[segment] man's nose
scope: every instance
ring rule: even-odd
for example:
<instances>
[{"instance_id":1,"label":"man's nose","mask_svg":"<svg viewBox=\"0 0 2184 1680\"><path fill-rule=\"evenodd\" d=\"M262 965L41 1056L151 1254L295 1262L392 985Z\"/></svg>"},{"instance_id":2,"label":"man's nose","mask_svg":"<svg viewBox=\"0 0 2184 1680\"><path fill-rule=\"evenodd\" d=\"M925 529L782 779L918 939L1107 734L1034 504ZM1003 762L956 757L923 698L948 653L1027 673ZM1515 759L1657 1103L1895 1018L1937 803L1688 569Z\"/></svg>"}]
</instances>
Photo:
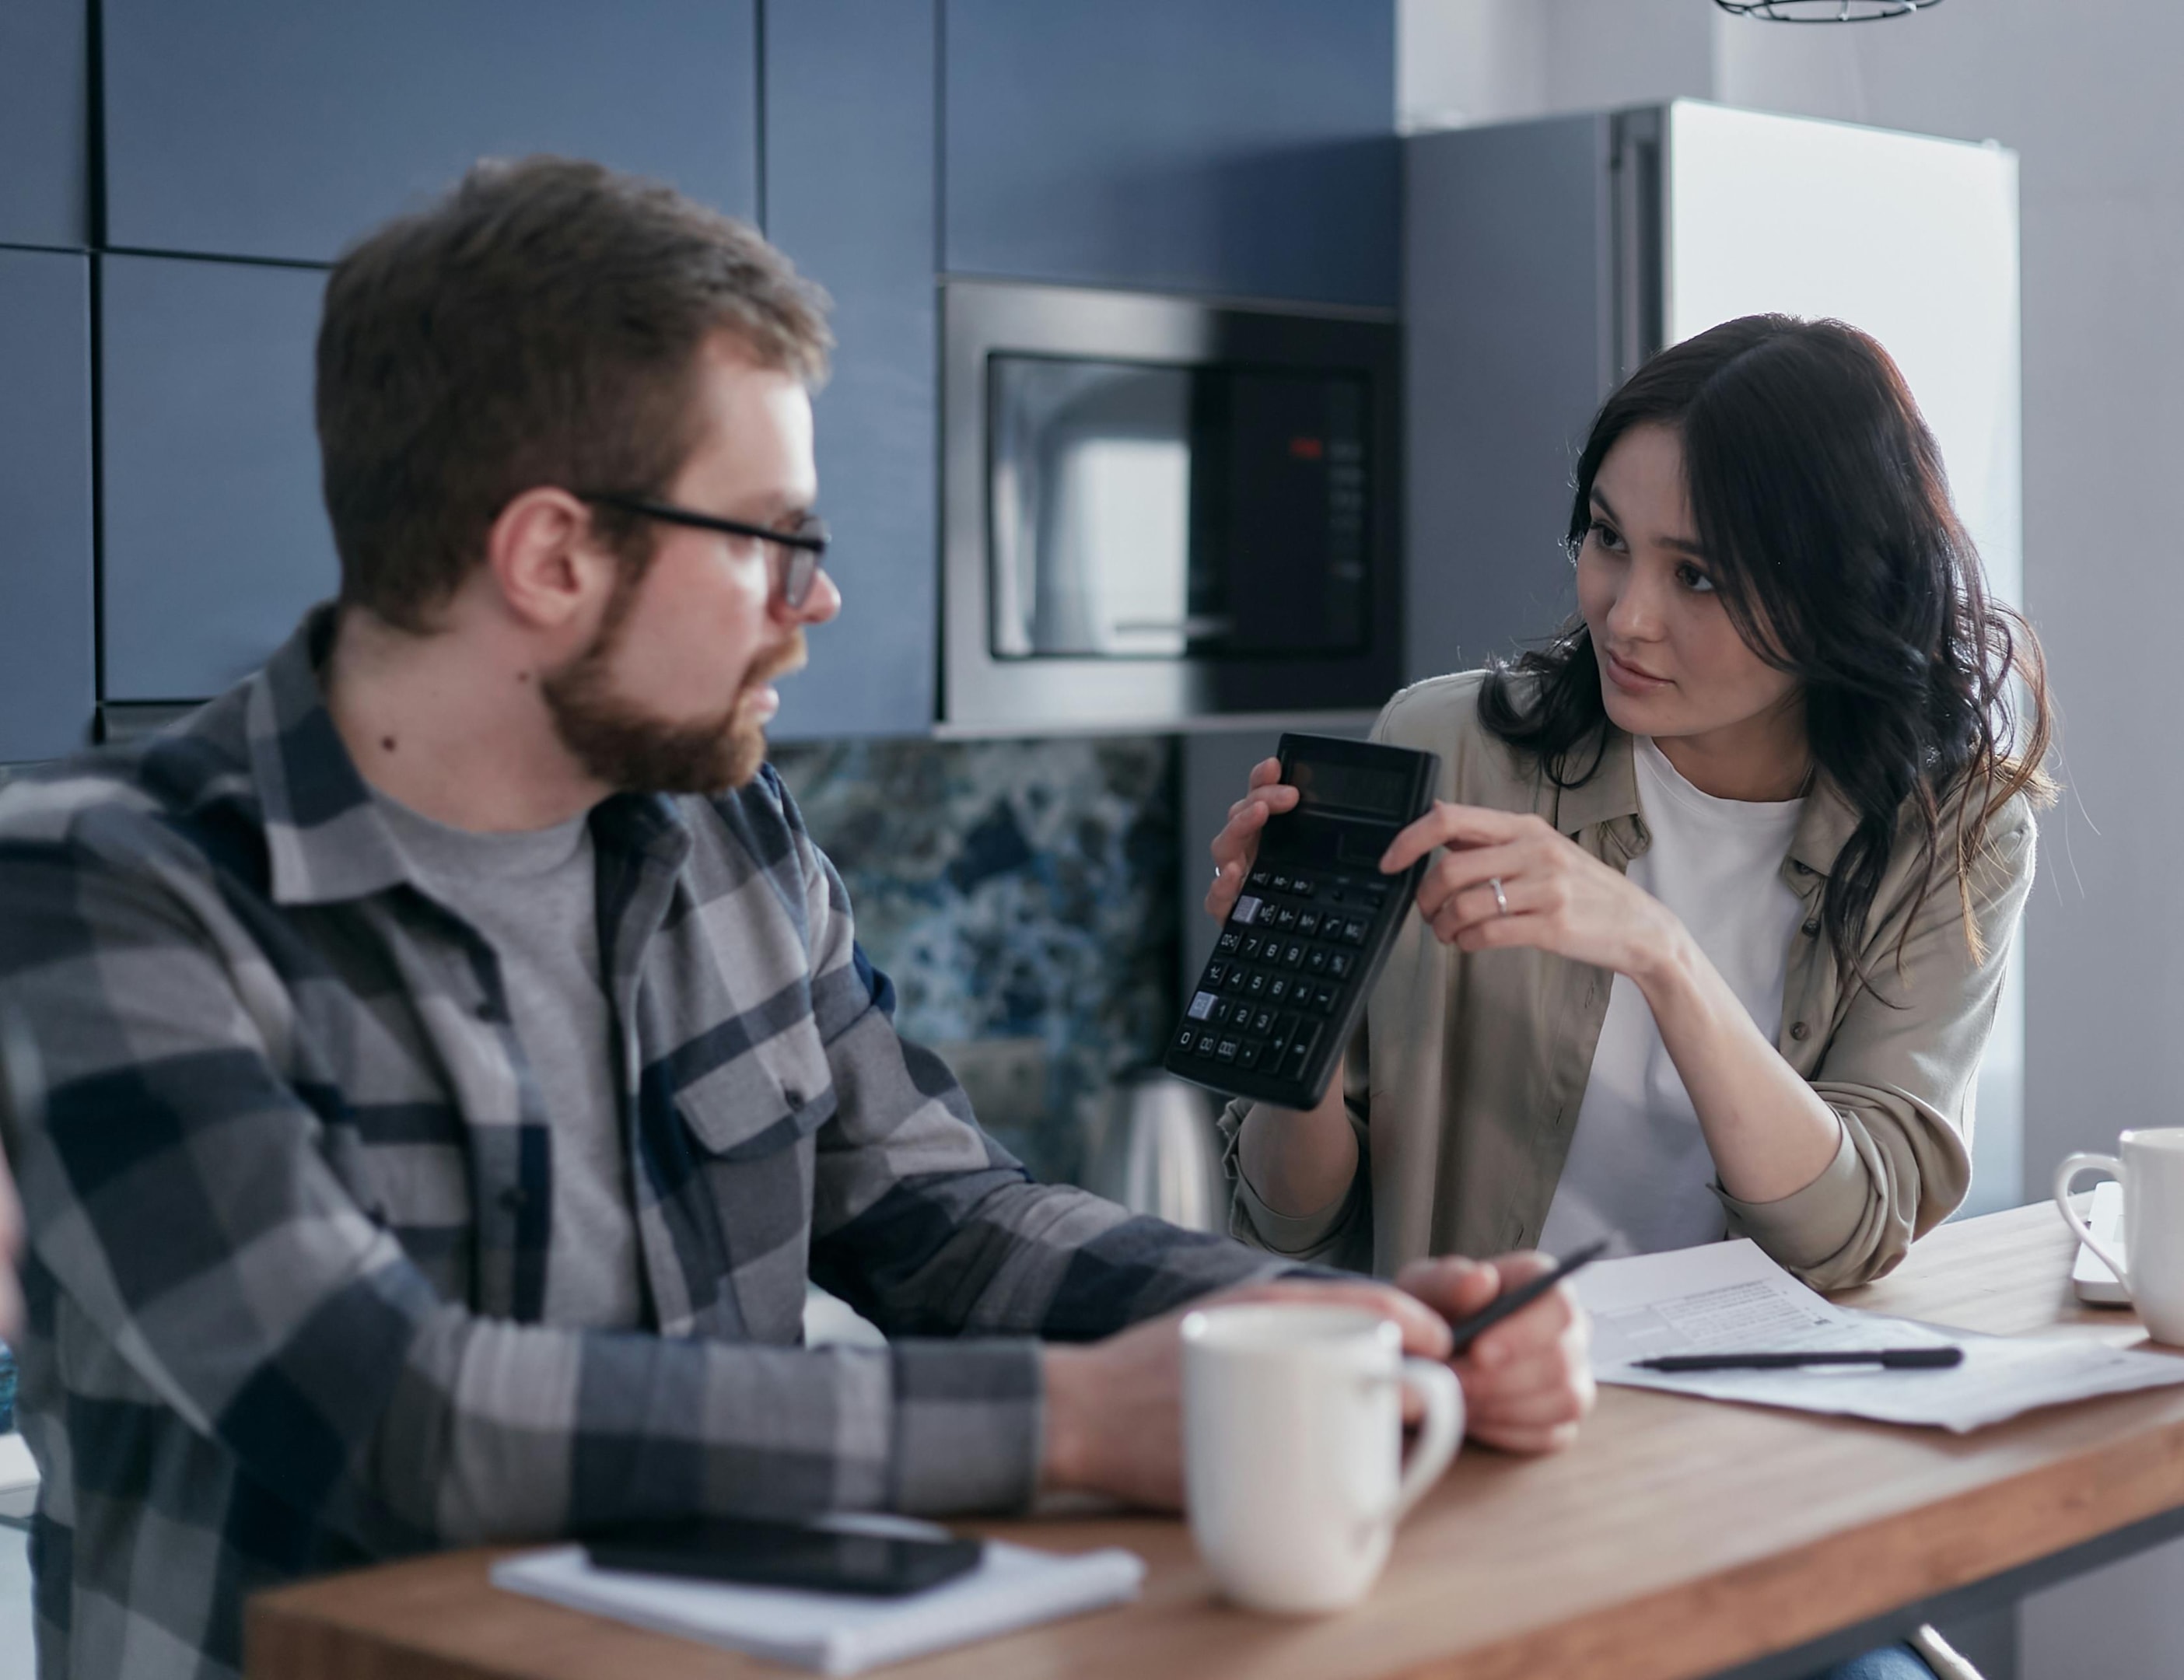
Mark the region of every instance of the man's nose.
<instances>
[{"instance_id":1,"label":"man's nose","mask_svg":"<svg viewBox=\"0 0 2184 1680\"><path fill-rule=\"evenodd\" d=\"M840 591L830 571L822 567L815 573L811 587L800 606L790 608L777 592L774 599L777 613L787 621L800 626L816 626L831 620L839 612L842 599Z\"/></svg>"}]
</instances>

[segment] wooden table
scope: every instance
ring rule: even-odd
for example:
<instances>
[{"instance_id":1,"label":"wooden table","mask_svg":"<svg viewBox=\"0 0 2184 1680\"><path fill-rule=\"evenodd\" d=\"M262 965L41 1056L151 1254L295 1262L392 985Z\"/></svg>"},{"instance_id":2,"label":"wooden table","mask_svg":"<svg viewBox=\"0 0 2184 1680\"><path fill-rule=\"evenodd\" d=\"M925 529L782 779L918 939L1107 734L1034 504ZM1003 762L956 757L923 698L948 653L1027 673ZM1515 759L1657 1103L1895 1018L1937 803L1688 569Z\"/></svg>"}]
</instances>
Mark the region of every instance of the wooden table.
<instances>
[{"instance_id":1,"label":"wooden table","mask_svg":"<svg viewBox=\"0 0 2184 1680\"><path fill-rule=\"evenodd\" d=\"M1351 1680L1398 1676L1468 1680L1659 1680L1734 1672L1742 1680L1788 1680L1901 1633L1936 1612L1978 1608L2184 1532L2184 1388L2055 1408L1967 1437L1609 1388L1580 1444L1563 1455L1525 1460L1469 1449L1405 1527L1385 1577L1361 1607L1334 1617L1292 1622L1244 1613L1216 1599L1179 1521L1139 1517L993 1523L980 1530L1057 1551L1123 1544L1149 1562L1146 1591L1134 1605L982 1644L887 1671L901 1680L1244 1677L1255 1680ZM488 1676L535 1680L722 1680L789 1671L494 1591L485 1573L496 1552L478 1549L394 1564L262 1594L249 1606L248 1674L254 1680L473 1680ZM1925 1240L1896 1276L1842 1298L1849 1304L1979 1331L2140 1341L2135 1316L2078 1307L2066 1283L2073 1243L2051 1207L2042 1204L1947 1227Z\"/></svg>"}]
</instances>

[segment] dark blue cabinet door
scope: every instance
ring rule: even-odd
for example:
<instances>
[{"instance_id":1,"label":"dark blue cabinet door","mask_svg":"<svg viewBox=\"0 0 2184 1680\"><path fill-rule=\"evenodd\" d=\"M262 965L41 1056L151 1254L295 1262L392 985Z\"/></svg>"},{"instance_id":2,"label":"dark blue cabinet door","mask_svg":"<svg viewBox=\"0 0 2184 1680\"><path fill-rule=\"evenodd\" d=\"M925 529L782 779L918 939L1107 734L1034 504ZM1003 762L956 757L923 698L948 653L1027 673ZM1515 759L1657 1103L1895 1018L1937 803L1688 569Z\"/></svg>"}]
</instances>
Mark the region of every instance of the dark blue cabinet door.
<instances>
[{"instance_id":1,"label":"dark blue cabinet door","mask_svg":"<svg viewBox=\"0 0 2184 1680\"><path fill-rule=\"evenodd\" d=\"M772 0L766 14L766 192L768 235L833 296L837 348L832 379L815 401L821 500L834 537L827 563L844 593L841 617L811 634L811 667L788 686L775 732L783 737L923 732L933 718L937 639L935 194L933 176L935 33L933 0Z\"/></svg>"},{"instance_id":2,"label":"dark blue cabinet door","mask_svg":"<svg viewBox=\"0 0 2184 1680\"><path fill-rule=\"evenodd\" d=\"M20 762L56 756L87 743L94 701L92 428L89 258L58 253L0 251L0 762Z\"/></svg>"},{"instance_id":3,"label":"dark blue cabinet door","mask_svg":"<svg viewBox=\"0 0 2184 1680\"><path fill-rule=\"evenodd\" d=\"M264 660L310 603L334 592L337 571L322 503L312 408L313 348L325 276L315 270L114 255L101 259L104 698L121 701L184 701L214 695Z\"/></svg>"},{"instance_id":4,"label":"dark blue cabinet door","mask_svg":"<svg viewBox=\"0 0 2184 1680\"><path fill-rule=\"evenodd\" d=\"M88 147L87 0L7 0L0 8L0 242L81 248L87 242L86 159Z\"/></svg>"},{"instance_id":5,"label":"dark blue cabinet door","mask_svg":"<svg viewBox=\"0 0 2184 1680\"><path fill-rule=\"evenodd\" d=\"M1399 158L1394 131L1394 4L1386 0L1111 0L1061 6L1011 0L945 0L945 268L958 273L1390 306L1397 297Z\"/></svg>"},{"instance_id":6,"label":"dark blue cabinet door","mask_svg":"<svg viewBox=\"0 0 2184 1680\"><path fill-rule=\"evenodd\" d=\"M385 217L425 202L479 157L549 152L585 157L666 180L713 206L749 218L756 211L756 0L375 0L370 4L296 3L296 0L105 0L103 20L108 241L117 248L324 261Z\"/></svg>"}]
</instances>

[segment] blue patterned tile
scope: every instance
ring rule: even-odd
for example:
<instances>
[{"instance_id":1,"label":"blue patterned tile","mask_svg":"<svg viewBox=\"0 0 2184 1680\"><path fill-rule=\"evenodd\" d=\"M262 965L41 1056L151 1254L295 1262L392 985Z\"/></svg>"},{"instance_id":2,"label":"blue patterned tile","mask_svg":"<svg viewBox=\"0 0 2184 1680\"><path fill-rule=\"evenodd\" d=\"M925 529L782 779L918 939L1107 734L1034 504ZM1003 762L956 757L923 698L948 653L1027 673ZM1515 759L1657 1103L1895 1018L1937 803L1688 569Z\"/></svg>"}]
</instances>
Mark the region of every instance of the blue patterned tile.
<instances>
[{"instance_id":1,"label":"blue patterned tile","mask_svg":"<svg viewBox=\"0 0 2184 1680\"><path fill-rule=\"evenodd\" d=\"M1156 1060L1176 1007L1177 762L1173 740L1163 737L958 743L898 741L779 745L772 758L818 843L844 876L866 952L896 982L900 1030L920 1042L1030 1036L1044 1041L1050 1058L1047 1120L1028 1130L995 1129L1044 1177L1074 1177L1081 1169L1080 1102L1126 1070Z\"/></svg>"}]
</instances>

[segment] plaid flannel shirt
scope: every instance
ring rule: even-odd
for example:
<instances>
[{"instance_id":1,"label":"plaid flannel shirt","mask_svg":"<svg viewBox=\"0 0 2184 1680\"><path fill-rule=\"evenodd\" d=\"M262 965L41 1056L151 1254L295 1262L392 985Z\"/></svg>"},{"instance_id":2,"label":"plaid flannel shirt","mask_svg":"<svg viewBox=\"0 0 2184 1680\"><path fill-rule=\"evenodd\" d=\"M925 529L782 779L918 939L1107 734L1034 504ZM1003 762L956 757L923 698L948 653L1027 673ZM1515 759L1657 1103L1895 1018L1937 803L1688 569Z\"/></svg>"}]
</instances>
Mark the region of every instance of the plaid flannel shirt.
<instances>
[{"instance_id":1,"label":"plaid flannel shirt","mask_svg":"<svg viewBox=\"0 0 2184 1680\"><path fill-rule=\"evenodd\" d=\"M563 1534L627 1519L697 1511L780 1516L860 1507L931 1512L1017 1507L1034 1494L1041 1445L1039 1338L1087 1339L1268 1269L1265 1255L1139 1217L1073 1189L1040 1187L978 1129L946 1067L893 1031L890 990L856 948L844 890L773 775L721 798L616 796L594 809L599 924L651 1334L579 1331L543 1325L554 1149L544 1104L513 1032L494 951L411 880L326 710L315 673L332 621L320 609L261 671L165 735L42 770L0 791L0 998L28 1017L50 1087L44 1115L8 1138L30 1220L22 1425L45 1477L31 1544L42 1676L227 1677L240 1669L244 1595L297 1576L448 1544ZM883 1351L800 1346L807 1275L900 1338Z\"/></svg>"}]
</instances>

